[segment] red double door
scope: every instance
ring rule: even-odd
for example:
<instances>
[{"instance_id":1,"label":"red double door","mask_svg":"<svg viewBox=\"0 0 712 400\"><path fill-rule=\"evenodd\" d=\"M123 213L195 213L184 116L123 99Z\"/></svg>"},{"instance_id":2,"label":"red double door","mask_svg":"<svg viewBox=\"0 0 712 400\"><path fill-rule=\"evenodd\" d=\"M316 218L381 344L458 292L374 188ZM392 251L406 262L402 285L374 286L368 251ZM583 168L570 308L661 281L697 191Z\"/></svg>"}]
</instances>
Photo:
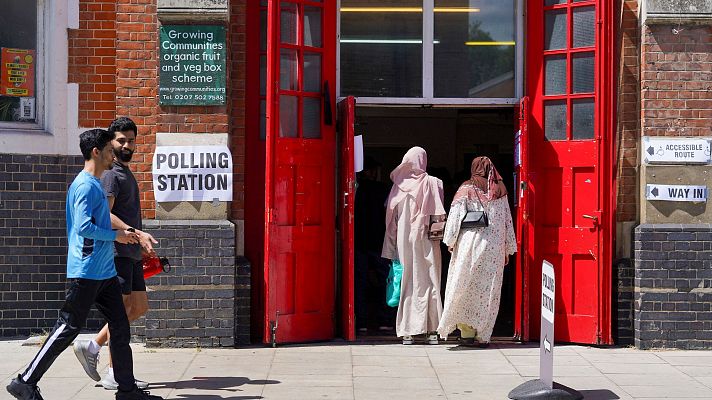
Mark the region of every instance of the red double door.
<instances>
[{"instance_id":1,"label":"red double door","mask_svg":"<svg viewBox=\"0 0 712 400\"><path fill-rule=\"evenodd\" d=\"M527 5L526 97L520 105L521 151L522 161L518 176L519 182L517 220L519 248L517 268L517 297L515 305L515 336L531 341L539 336L541 294L541 267L544 260L553 263L556 275L555 336L557 341L578 343L611 344L611 278L615 202L614 175L612 169L613 94L612 89L612 4L603 0L528 0Z\"/></svg>"},{"instance_id":2,"label":"red double door","mask_svg":"<svg viewBox=\"0 0 712 400\"><path fill-rule=\"evenodd\" d=\"M346 338L353 338L353 200L354 195L353 146L353 99L339 107L351 113L350 124L340 123L344 128L342 138L337 135L337 106L335 102L336 76L336 1L289 0L267 2L267 20L266 133L264 285L264 341L276 343L313 341L331 339L335 336L337 315L342 317ZM341 272L337 273L337 253L345 260ZM342 299L337 299L337 281L343 283ZM343 251L336 248L337 231L343 244ZM336 172L341 171L342 180L337 183ZM337 158L337 144L343 155ZM337 312L336 305L342 305L343 312Z\"/></svg>"},{"instance_id":3,"label":"red double door","mask_svg":"<svg viewBox=\"0 0 712 400\"><path fill-rule=\"evenodd\" d=\"M610 308L613 197L611 163L612 93L609 87L612 77L611 5L602 0L528 0L527 5L527 97L521 102L521 163L518 170L517 232L520 246L516 272L515 335L525 340L537 338L539 326L540 269L543 259L553 263L557 274L556 337L558 341L589 343L611 343ZM266 79L266 135L263 296L264 302L263 341L275 343L316 341L334 338L339 328L344 338L354 340L353 285L353 211L354 189L353 152L353 98L336 105L336 0L276 0L267 2Z\"/></svg>"}]
</instances>

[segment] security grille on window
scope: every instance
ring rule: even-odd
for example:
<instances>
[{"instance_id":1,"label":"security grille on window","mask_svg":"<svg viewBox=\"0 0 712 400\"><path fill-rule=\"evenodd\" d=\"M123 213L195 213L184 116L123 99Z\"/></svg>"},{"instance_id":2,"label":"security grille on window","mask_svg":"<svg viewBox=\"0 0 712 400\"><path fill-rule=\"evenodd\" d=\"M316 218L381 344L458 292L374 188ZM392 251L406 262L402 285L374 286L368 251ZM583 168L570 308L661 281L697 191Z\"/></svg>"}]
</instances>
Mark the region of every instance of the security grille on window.
<instances>
[{"instance_id":1,"label":"security grille on window","mask_svg":"<svg viewBox=\"0 0 712 400\"><path fill-rule=\"evenodd\" d=\"M37 54L38 32L37 19L37 2L28 0L3 0L0 16L0 124L7 122L36 123L37 73L38 58Z\"/></svg>"}]
</instances>

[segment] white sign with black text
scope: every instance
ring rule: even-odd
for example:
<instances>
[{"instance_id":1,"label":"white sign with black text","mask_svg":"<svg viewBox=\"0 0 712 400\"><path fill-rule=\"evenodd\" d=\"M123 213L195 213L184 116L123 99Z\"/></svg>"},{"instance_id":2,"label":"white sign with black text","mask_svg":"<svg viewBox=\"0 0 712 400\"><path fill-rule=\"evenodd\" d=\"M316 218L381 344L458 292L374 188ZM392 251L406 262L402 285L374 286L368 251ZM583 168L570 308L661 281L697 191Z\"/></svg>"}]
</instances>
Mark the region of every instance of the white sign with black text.
<instances>
[{"instance_id":1,"label":"white sign with black text","mask_svg":"<svg viewBox=\"0 0 712 400\"><path fill-rule=\"evenodd\" d=\"M706 186L690 185L673 185L651 184L646 184L646 200L670 201L693 202L706 202L708 191Z\"/></svg>"},{"instance_id":2,"label":"white sign with black text","mask_svg":"<svg viewBox=\"0 0 712 400\"><path fill-rule=\"evenodd\" d=\"M231 151L224 145L204 146L157 146L154 154L152 166L154 194L156 202L183 201L212 201L216 199L220 201L232 201L232 173L233 167Z\"/></svg>"},{"instance_id":3,"label":"white sign with black text","mask_svg":"<svg viewBox=\"0 0 712 400\"><path fill-rule=\"evenodd\" d=\"M711 161L710 141L703 138L681 138L649 137L647 136L642 138L642 157L646 163L679 163L683 164L688 163L701 164L705 164Z\"/></svg>"},{"instance_id":4,"label":"white sign with black text","mask_svg":"<svg viewBox=\"0 0 712 400\"><path fill-rule=\"evenodd\" d=\"M541 288L542 292L541 303L540 352L540 379L549 389L553 389L553 361L555 306L555 274L553 265L544 259L542 266L542 284Z\"/></svg>"}]
</instances>

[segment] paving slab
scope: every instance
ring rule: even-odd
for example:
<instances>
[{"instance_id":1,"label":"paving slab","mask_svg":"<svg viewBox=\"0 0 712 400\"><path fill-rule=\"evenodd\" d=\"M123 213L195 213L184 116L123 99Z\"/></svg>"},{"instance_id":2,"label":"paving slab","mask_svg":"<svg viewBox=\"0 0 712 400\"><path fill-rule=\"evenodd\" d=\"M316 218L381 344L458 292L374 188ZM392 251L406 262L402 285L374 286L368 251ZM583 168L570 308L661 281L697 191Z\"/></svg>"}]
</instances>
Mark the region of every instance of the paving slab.
<instances>
[{"instance_id":1,"label":"paving slab","mask_svg":"<svg viewBox=\"0 0 712 400\"><path fill-rule=\"evenodd\" d=\"M256 399L289 400L342 399L349 400L438 399L455 400L504 399L512 388L539 375L538 345L534 344L496 343L486 349L453 350L454 344L404 346L398 343L349 343L336 341L322 344L280 346L276 348L257 346L234 349L156 349L137 344L132 344L136 375L151 382L150 392L174 400L247 400ZM554 380L579 390L587 400L638 400L668 398L679 399L712 399L712 351L642 351L631 348L600 348L584 346L563 345L555 348ZM39 383L46 400L94 400L113 399L113 392L105 390L85 375L71 350L66 350ZM0 376L6 382L24 369L38 350L39 346L22 346L23 341L0 341ZM103 348L100 366L101 371L106 370L106 352ZM13 400L10 395L1 390L0 400Z\"/></svg>"}]
</instances>

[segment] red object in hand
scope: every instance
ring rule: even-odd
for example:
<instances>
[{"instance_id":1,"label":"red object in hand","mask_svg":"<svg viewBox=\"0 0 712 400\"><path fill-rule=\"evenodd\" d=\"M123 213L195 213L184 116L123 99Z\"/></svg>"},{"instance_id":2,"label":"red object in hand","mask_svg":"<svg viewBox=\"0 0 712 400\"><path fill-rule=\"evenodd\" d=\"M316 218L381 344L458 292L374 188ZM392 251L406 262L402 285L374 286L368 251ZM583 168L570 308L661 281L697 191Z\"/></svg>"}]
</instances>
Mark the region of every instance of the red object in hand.
<instances>
[{"instance_id":1,"label":"red object in hand","mask_svg":"<svg viewBox=\"0 0 712 400\"><path fill-rule=\"evenodd\" d=\"M170 264L167 258L163 257L159 258L158 256L144 256L142 262L143 260L143 271L144 279L146 279L162 272L169 272L171 268Z\"/></svg>"}]
</instances>

